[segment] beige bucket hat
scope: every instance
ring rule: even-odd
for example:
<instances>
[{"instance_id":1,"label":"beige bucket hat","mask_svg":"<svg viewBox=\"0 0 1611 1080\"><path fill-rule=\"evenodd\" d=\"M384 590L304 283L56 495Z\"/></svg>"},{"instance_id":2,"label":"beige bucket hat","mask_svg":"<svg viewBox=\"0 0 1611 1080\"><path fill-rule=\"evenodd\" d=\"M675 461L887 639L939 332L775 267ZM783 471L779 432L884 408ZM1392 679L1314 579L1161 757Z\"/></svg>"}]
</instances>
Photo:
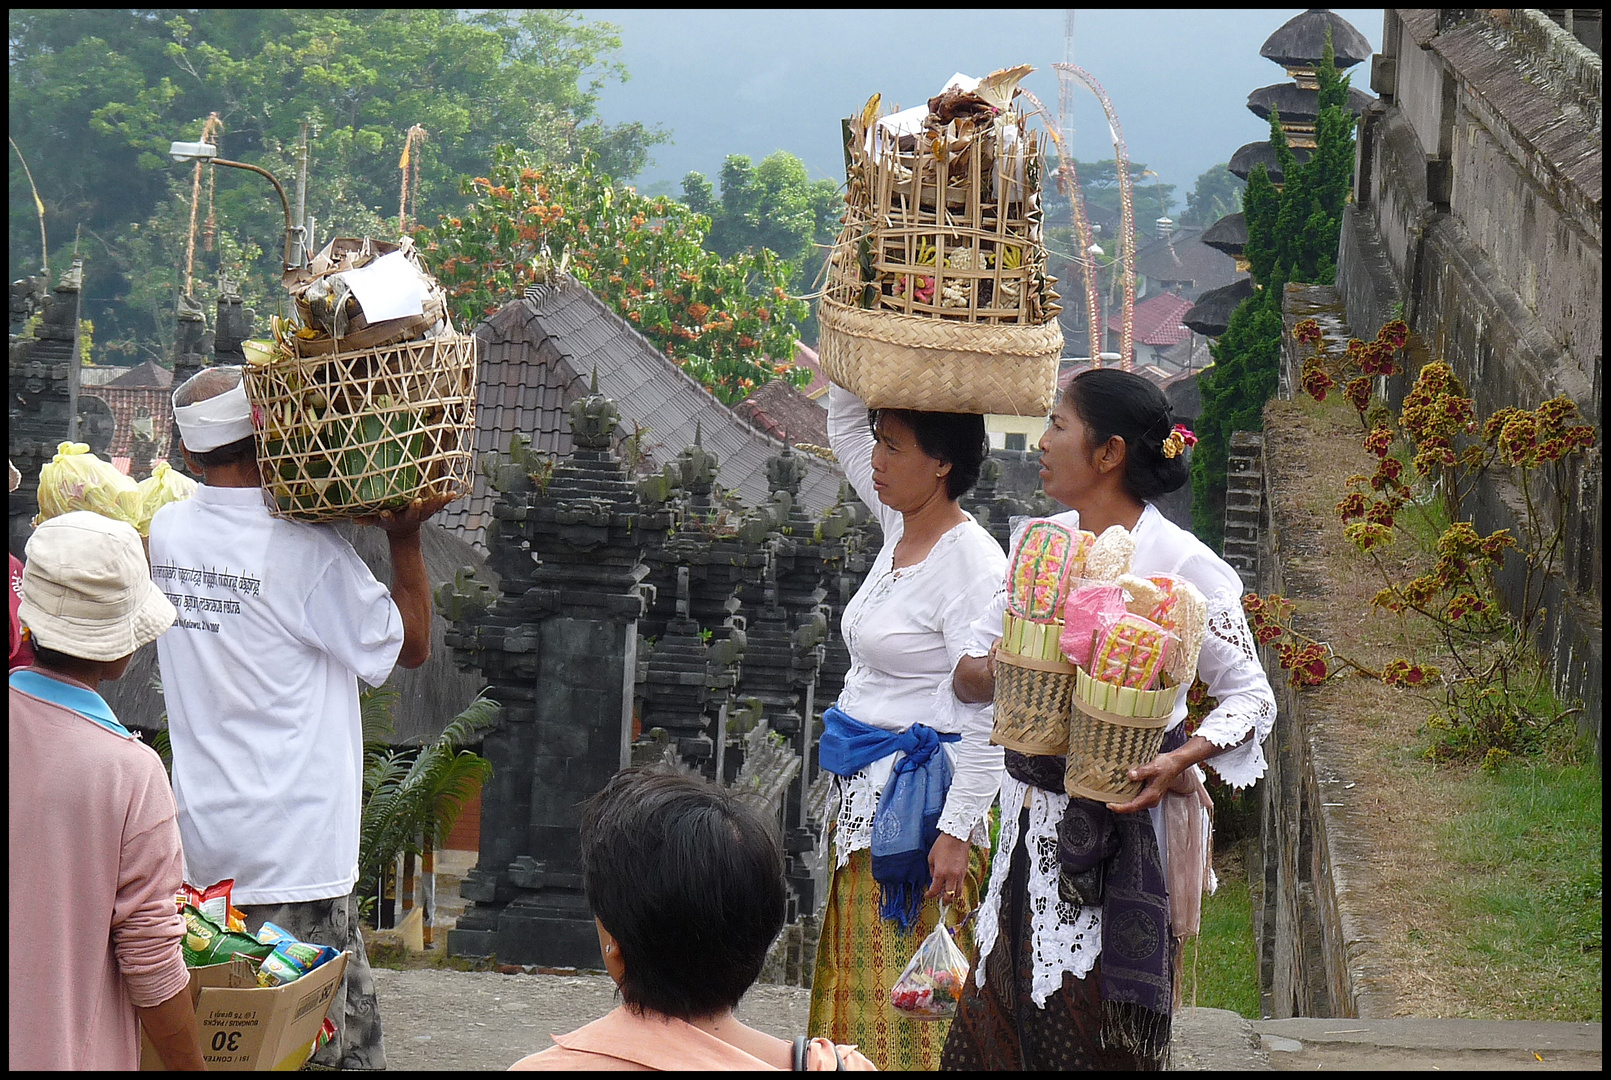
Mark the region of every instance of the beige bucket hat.
<instances>
[{"instance_id":1,"label":"beige bucket hat","mask_svg":"<svg viewBox=\"0 0 1611 1080\"><path fill-rule=\"evenodd\" d=\"M29 628L36 645L82 659L108 662L129 655L167 630L178 616L174 607L152 581L138 534L131 525L87 511L74 511L42 522L27 540L19 618Z\"/></svg>"}]
</instances>

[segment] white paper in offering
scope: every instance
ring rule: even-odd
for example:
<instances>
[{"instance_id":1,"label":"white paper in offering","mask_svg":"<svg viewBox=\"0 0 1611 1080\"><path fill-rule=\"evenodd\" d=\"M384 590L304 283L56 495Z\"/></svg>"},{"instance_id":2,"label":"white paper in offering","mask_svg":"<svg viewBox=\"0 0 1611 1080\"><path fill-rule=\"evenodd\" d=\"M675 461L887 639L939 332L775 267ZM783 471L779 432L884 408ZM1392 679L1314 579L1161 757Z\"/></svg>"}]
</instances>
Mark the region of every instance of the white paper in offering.
<instances>
[{"instance_id":1,"label":"white paper in offering","mask_svg":"<svg viewBox=\"0 0 1611 1080\"><path fill-rule=\"evenodd\" d=\"M386 255L359 269L345 272L342 276L360 305L369 324L423 313L427 283L403 252L397 251Z\"/></svg>"}]
</instances>

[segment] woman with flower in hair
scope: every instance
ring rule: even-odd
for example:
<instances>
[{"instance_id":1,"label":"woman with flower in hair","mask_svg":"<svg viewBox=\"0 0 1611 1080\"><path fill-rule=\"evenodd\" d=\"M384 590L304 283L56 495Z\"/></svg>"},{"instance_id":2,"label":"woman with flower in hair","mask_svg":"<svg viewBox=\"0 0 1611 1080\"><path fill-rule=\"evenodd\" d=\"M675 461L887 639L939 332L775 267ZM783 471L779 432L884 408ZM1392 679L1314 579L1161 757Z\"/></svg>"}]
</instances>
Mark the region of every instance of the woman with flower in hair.
<instances>
[{"instance_id":1,"label":"woman with flower in hair","mask_svg":"<svg viewBox=\"0 0 1611 1080\"><path fill-rule=\"evenodd\" d=\"M1166 1066L1179 957L1170 921L1169 858L1160 804L1170 791L1206 802L1199 763L1209 763L1224 781L1240 788L1254 782L1266 769L1261 744L1273 725L1275 702L1242 610L1240 577L1198 539L1163 517L1151 500L1186 483L1191 433L1175 423L1169 401L1153 383L1120 369L1095 369L1072 379L1040 440L1042 488L1070 510L1051 520L1099 535L1114 524L1126 528L1135 542L1131 574L1170 574L1193 583L1208 601L1208 621L1196 672L1218 704L1186 739L1187 694L1180 695L1158 756L1129 774L1144 787L1128 802L1104 804L1064 794L1064 758L1005 752L999 840L975 933L979 954L941 1057L944 1069L1158 1069ZM990 702L995 693L995 649L1007 600L1005 587L977 622L952 681L963 702Z\"/></svg>"}]
</instances>

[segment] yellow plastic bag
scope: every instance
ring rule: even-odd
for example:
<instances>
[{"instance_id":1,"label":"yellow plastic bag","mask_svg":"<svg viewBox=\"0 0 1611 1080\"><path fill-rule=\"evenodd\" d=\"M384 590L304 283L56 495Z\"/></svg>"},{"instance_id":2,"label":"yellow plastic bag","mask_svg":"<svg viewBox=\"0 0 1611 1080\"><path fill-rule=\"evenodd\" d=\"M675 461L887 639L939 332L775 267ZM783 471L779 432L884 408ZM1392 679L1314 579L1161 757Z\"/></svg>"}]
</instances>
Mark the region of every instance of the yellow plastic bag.
<instances>
[{"instance_id":1,"label":"yellow plastic bag","mask_svg":"<svg viewBox=\"0 0 1611 1080\"><path fill-rule=\"evenodd\" d=\"M199 485L193 480L171 469L167 462L157 462L150 477L138 483L139 501L139 519L135 526L142 537L147 537L154 514L164 505L190 498Z\"/></svg>"},{"instance_id":2,"label":"yellow plastic bag","mask_svg":"<svg viewBox=\"0 0 1611 1080\"><path fill-rule=\"evenodd\" d=\"M44 521L72 511L87 510L138 527L140 515L140 498L138 486L133 480L90 452L89 445L62 441L53 460L41 469L38 490L39 513L31 522L36 527Z\"/></svg>"}]
</instances>

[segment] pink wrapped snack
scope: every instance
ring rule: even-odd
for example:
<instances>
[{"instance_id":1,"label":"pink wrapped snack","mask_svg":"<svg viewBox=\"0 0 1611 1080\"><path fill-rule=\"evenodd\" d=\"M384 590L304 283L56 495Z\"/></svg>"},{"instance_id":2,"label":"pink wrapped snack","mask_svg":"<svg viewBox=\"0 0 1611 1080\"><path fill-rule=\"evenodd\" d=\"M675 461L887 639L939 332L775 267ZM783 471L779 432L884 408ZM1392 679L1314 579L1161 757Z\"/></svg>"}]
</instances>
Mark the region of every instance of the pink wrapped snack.
<instances>
[{"instance_id":1,"label":"pink wrapped snack","mask_svg":"<svg viewBox=\"0 0 1611 1080\"><path fill-rule=\"evenodd\" d=\"M1151 620L1126 611L1116 616L1102 615L1098 619L1100 626L1096 648L1087 669L1092 677L1109 684L1140 689L1152 688L1159 673L1163 668L1170 642L1179 639Z\"/></svg>"},{"instance_id":2,"label":"pink wrapped snack","mask_svg":"<svg viewBox=\"0 0 1611 1080\"><path fill-rule=\"evenodd\" d=\"M1070 583L1082 574L1086 555L1096 540L1095 535L1079 530L1072 530L1052 521L1041 519L1030 523L1013 554L1008 574L1010 610L1021 618L1043 624L1055 621L1066 597Z\"/></svg>"},{"instance_id":3,"label":"pink wrapped snack","mask_svg":"<svg viewBox=\"0 0 1611 1080\"><path fill-rule=\"evenodd\" d=\"M1069 594L1063 610L1064 626L1060 641L1061 648L1070 661L1083 668L1089 669L1096 636L1103 626L1102 618L1107 617L1110 621L1126 612L1124 591L1116 582L1086 582L1075 585Z\"/></svg>"}]
</instances>

